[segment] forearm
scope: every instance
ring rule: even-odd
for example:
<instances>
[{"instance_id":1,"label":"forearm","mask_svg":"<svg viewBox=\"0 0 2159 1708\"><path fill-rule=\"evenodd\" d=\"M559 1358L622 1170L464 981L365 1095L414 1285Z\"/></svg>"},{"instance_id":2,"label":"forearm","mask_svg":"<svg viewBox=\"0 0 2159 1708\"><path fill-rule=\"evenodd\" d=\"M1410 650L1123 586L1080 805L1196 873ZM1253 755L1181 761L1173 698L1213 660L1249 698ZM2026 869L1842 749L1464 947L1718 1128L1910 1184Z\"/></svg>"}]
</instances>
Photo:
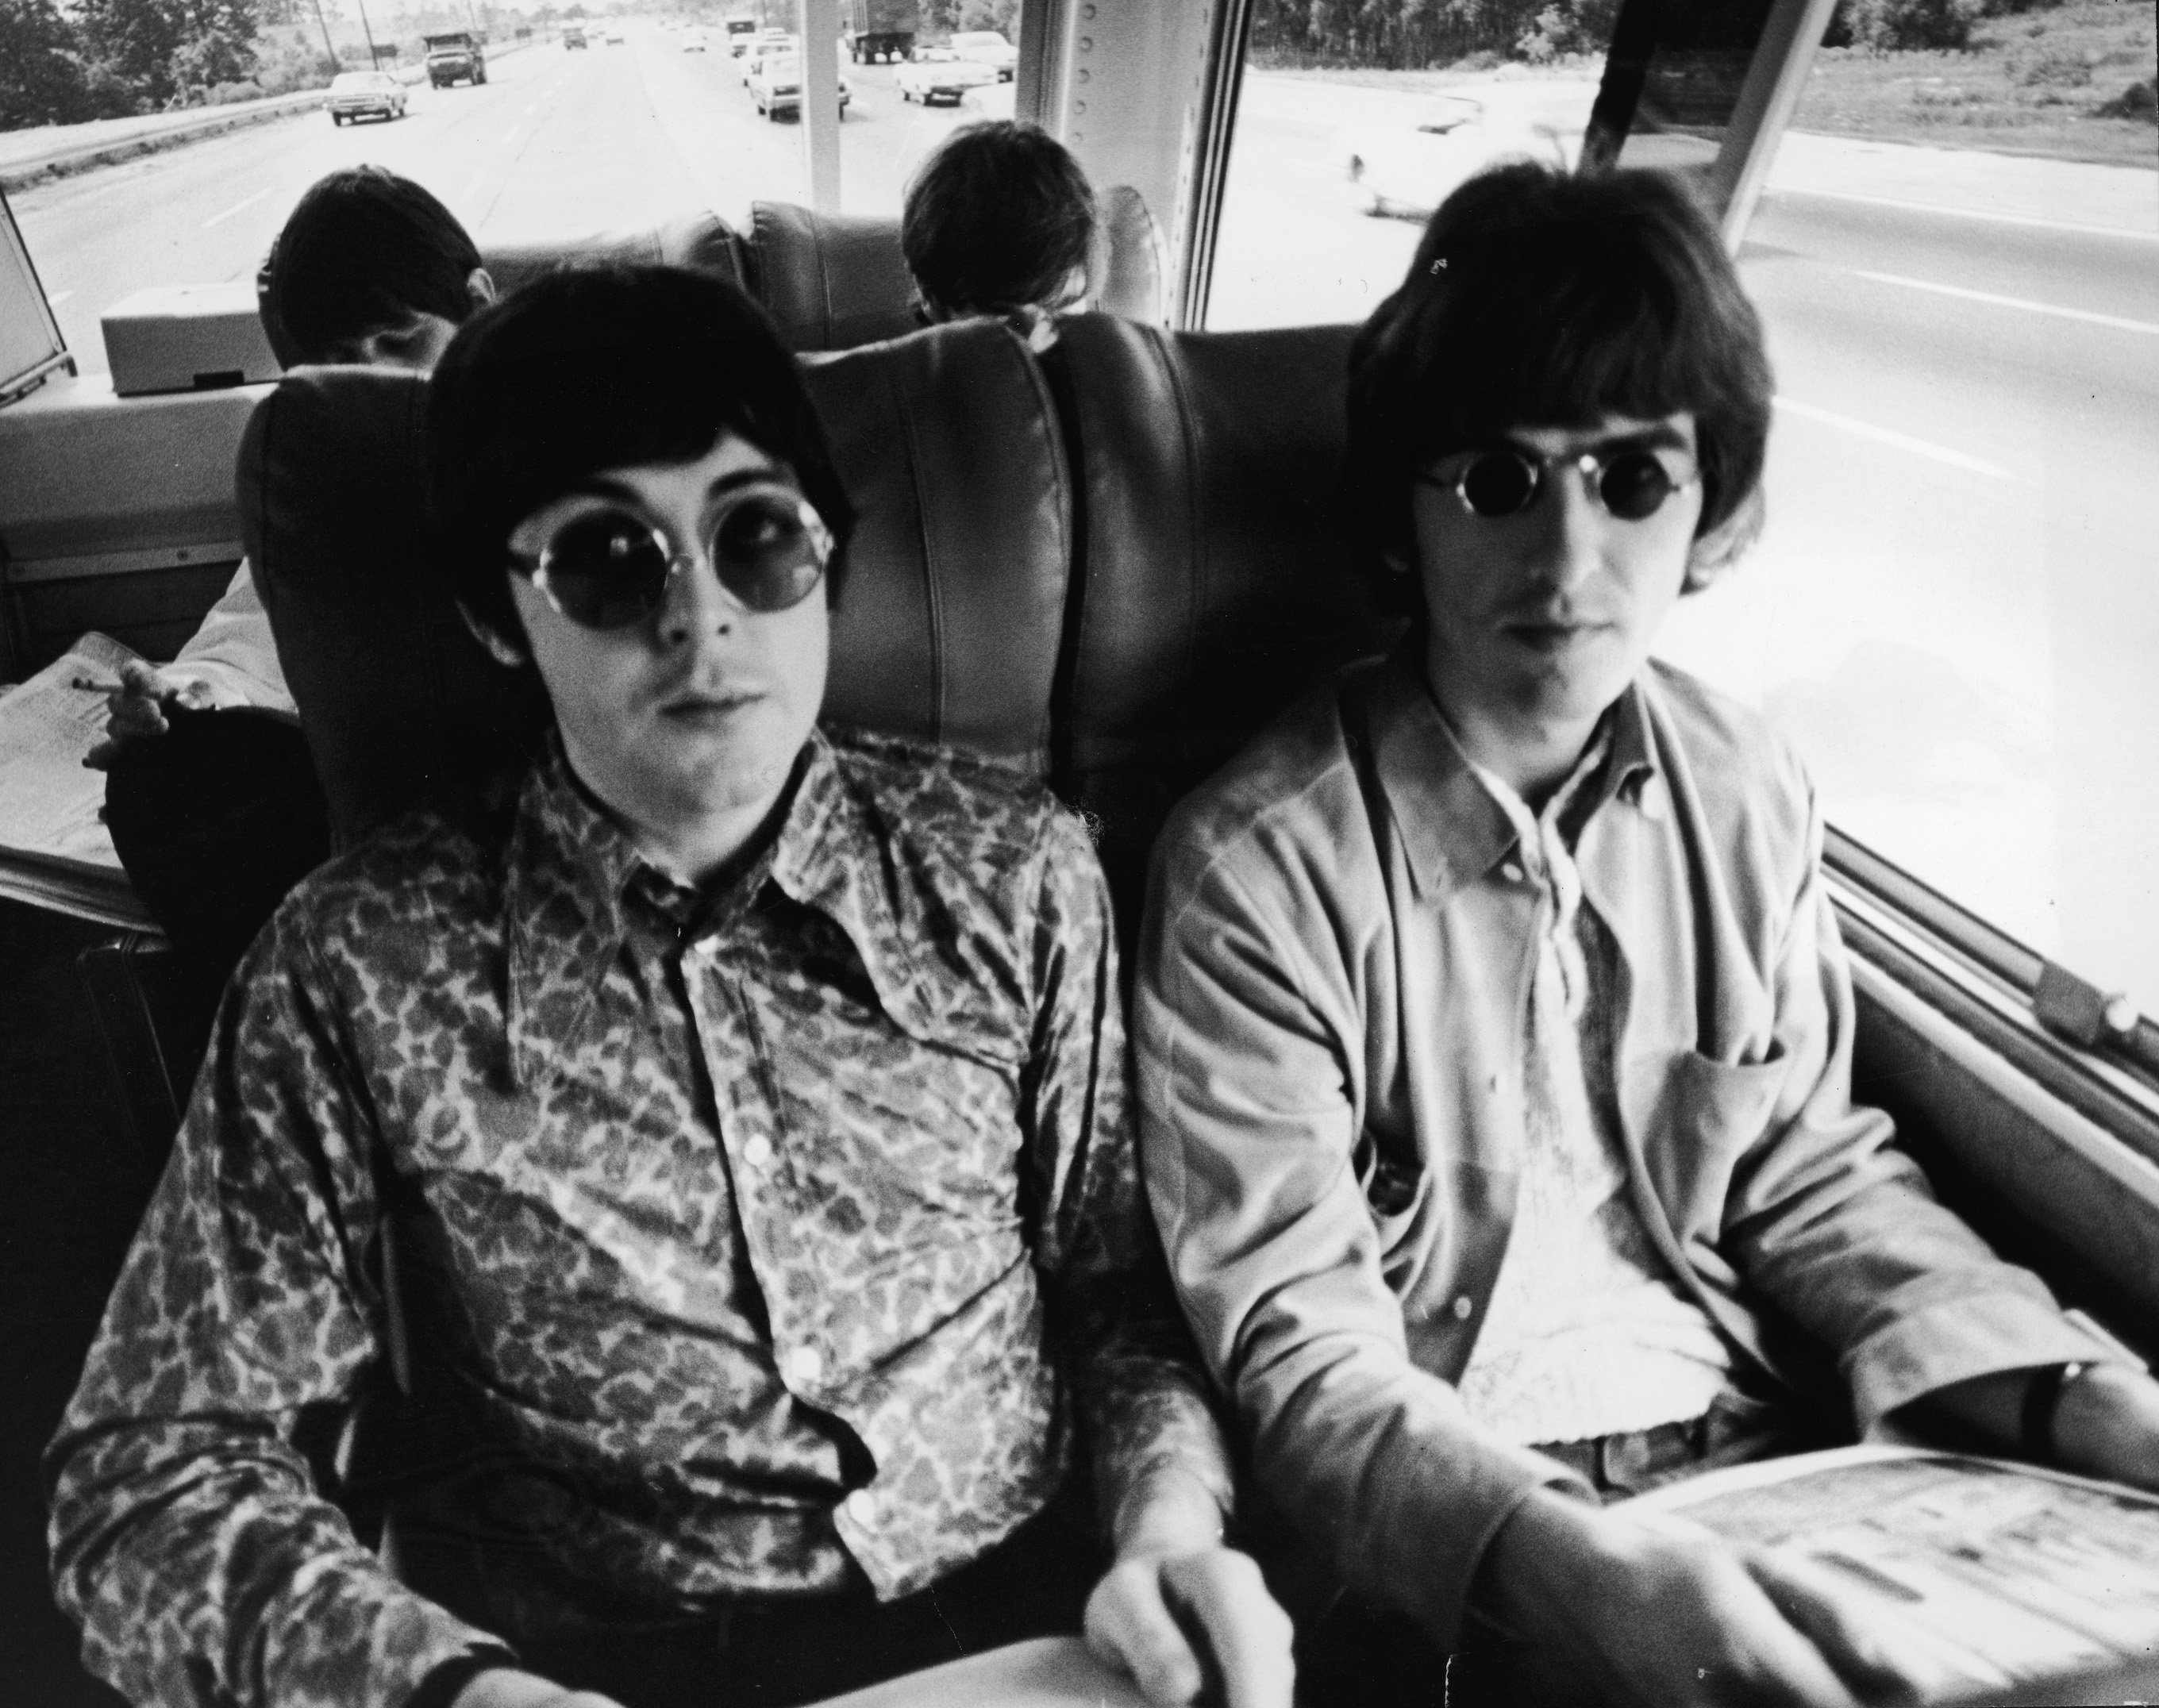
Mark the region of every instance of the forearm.
<instances>
[{"instance_id":1,"label":"forearm","mask_svg":"<svg viewBox=\"0 0 2159 1708\"><path fill-rule=\"evenodd\" d=\"M337 1708L355 1702L401 1702L434 1667L492 1640L391 1581L333 1507L313 1494L299 1455L275 1437L198 1422L130 1425L57 1444L52 1529L54 1576L58 1600L83 1625L85 1664L133 1700Z\"/></svg>"}]
</instances>

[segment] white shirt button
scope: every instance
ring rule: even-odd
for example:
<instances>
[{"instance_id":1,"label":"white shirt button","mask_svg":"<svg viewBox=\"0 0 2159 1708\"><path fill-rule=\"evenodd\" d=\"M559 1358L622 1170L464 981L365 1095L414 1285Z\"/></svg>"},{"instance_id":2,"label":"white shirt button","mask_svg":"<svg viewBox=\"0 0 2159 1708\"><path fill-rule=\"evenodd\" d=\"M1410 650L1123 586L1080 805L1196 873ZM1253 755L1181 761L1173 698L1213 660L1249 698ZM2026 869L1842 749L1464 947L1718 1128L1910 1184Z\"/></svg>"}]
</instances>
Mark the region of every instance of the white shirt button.
<instances>
[{"instance_id":1,"label":"white shirt button","mask_svg":"<svg viewBox=\"0 0 2159 1708\"><path fill-rule=\"evenodd\" d=\"M798 1385L815 1384L821 1375L824 1367L821 1354L813 1347L805 1345L793 1349L785 1359L785 1371L790 1381Z\"/></svg>"},{"instance_id":2,"label":"white shirt button","mask_svg":"<svg viewBox=\"0 0 2159 1708\"><path fill-rule=\"evenodd\" d=\"M1509 882L1520 882L1523 881L1524 872L1522 866L1510 860L1501 866L1501 874Z\"/></svg>"},{"instance_id":3,"label":"white shirt button","mask_svg":"<svg viewBox=\"0 0 2159 1708\"><path fill-rule=\"evenodd\" d=\"M876 1525L880 1514L880 1504L875 1493L867 1488L856 1489L847 1496L844 1503L846 1513L857 1524L867 1528Z\"/></svg>"},{"instance_id":4,"label":"white shirt button","mask_svg":"<svg viewBox=\"0 0 2159 1708\"><path fill-rule=\"evenodd\" d=\"M1452 1309L1457 1320L1466 1321L1473 1314L1474 1306L1473 1299L1468 1295L1459 1296L1453 1301Z\"/></svg>"},{"instance_id":5,"label":"white shirt button","mask_svg":"<svg viewBox=\"0 0 2159 1708\"><path fill-rule=\"evenodd\" d=\"M762 1170L772 1161L773 1147L769 1139L764 1134L757 1134L750 1137L743 1146L742 1154L743 1161L750 1168Z\"/></svg>"}]
</instances>

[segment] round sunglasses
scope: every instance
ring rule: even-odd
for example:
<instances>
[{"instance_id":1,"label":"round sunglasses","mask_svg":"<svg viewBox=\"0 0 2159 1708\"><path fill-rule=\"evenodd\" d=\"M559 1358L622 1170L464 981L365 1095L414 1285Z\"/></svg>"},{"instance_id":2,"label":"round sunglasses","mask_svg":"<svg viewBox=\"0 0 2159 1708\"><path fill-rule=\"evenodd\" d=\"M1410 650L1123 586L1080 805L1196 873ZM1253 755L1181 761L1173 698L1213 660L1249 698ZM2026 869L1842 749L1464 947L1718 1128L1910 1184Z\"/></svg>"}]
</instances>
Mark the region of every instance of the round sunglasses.
<instances>
[{"instance_id":1,"label":"round sunglasses","mask_svg":"<svg viewBox=\"0 0 2159 1708\"><path fill-rule=\"evenodd\" d=\"M665 532L624 507L605 504L572 514L553 529L536 559L512 552L510 560L561 616L586 629L605 632L634 626L663 608L676 576L695 567L695 556L675 550ZM762 614L789 609L807 598L822 578L834 547L831 534L806 499L784 485L756 485L731 494L706 523L702 545L722 587L746 608Z\"/></svg>"},{"instance_id":2,"label":"round sunglasses","mask_svg":"<svg viewBox=\"0 0 2159 1708\"><path fill-rule=\"evenodd\" d=\"M1468 513L1487 520L1516 516L1534 505L1548 471L1567 468L1578 471L1591 499L1616 519L1637 522L1653 515L1671 495L1696 483L1700 468L1692 455L1676 447L1626 446L1606 452L1544 457L1515 446L1503 446L1462 453L1418 478L1424 484L1452 494Z\"/></svg>"}]
</instances>

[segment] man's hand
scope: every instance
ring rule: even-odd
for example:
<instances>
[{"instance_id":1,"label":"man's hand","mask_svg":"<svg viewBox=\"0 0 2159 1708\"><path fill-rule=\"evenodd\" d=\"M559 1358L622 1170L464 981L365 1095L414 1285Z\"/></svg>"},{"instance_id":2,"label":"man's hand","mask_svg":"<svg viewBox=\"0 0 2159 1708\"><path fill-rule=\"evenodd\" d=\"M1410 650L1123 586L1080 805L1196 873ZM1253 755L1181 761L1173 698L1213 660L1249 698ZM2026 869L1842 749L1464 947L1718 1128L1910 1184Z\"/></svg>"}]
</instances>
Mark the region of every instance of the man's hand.
<instances>
[{"instance_id":1,"label":"man's hand","mask_svg":"<svg viewBox=\"0 0 2159 1708\"><path fill-rule=\"evenodd\" d=\"M1106 1573L1090 1597L1084 1616L1086 1640L1097 1658L1129 1674L1156 1708L1179 1708L1204 1701L1218 1708L1290 1708L1293 1674L1291 1622L1269 1594L1256 1563L1245 1555L1213 1542L1194 1551L1126 1555Z\"/></svg>"},{"instance_id":2,"label":"man's hand","mask_svg":"<svg viewBox=\"0 0 2159 1708\"><path fill-rule=\"evenodd\" d=\"M1898 1701L1949 1681L1928 1654L1899 1644L1894 1633L1868 1619L1864 1606L1826 1575L1796 1560L1737 1547L1679 1518L1598 1508L1550 1491L1537 1491L1518 1508L1494 1538L1483 1571L1494 1610L1514 1635L1539 1647L1598 1699L1651 1708L1699 1708L1740 1704L1766 1708L1853 1708L1860 1702Z\"/></svg>"},{"instance_id":3,"label":"man's hand","mask_svg":"<svg viewBox=\"0 0 2159 1708\"><path fill-rule=\"evenodd\" d=\"M2052 1429L2060 1467L2159 1493L2159 1382L2124 1364L2089 1365L2060 1393Z\"/></svg>"},{"instance_id":4,"label":"man's hand","mask_svg":"<svg viewBox=\"0 0 2159 1708\"><path fill-rule=\"evenodd\" d=\"M1116 1526L1117 1560L1091 1594L1083 1619L1087 1643L1097 1659L1130 1674L1156 1708L1205 1703L1211 1708L1290 1708L1293 1674L1291 1622L1271 1596L1253 1560L1221 1544L1221 1514L1213 1497L1188 1477L1171 1470L1155 1476L1126 1498Z\"/></svg>"},{"instance_id":5,"label":"man's hand","mask_svg":"<svg viewBox=\"0 0 2159 1708\"><path fill-rule=\"evenodd\" d=\"M218 704L215 693L201 681L177 681L144 661L131 660L122 665L118 685L107 693L108 717L105 738L89 749L82 763L93 769L106 769L128 746L168 733L167 709L176 706L193 710L210 710Z\"/></svg>"}]
</instances>

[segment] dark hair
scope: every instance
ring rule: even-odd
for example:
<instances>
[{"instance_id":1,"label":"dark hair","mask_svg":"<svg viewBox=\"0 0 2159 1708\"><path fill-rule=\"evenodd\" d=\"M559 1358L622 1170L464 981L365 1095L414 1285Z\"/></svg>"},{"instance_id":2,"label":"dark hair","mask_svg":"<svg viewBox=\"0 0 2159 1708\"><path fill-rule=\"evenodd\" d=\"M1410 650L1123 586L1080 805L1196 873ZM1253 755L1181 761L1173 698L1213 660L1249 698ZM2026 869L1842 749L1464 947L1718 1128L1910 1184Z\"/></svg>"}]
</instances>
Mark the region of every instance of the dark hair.
<instances>
[{"instance_id":1,"label":"dark hair","mask_svg":"<svg viewBox=\"0 0 2159 1708\"><path fill-rule=\"evenodd\" d=\"M1756 511L1774 388L1758 314L1743 293L1714 226L1675 177L1639 169L1576 178L1539 163L1501 166L1461 184L1432 217L1404 284L1374 311L1349 355L1345 503L1350 524L1383 585L1416 603L1416 577L1385 572L1385 557L1411 556L1411 494L1416 474L1437 456L1522 426L1584 426L1608 413L1650 418L1692 411L1705 494L1697 540L1747 506Z\"/></svg>"},{"instance_id":2,"label":"dark hair","mask_svg":"<svg viewBox=\"0 0 2159 1708\"><path fill-rule=\"evenodd\" d=\"M423 311L461 324L474 309L468 280L483 261L469 235L445 205L422 186L378 166L365 165L330 173L304 192L276 241L260 277L259 307L272 349L284 364L335 361L360 340Z\"/></svg>"},{"instance_id":3,"label":"dark hair","mask_svg":"<svg viewBox=\"0 0 2159 1708\"><path fill-rule=\"evenodd\" d=\"M688 463L705 455L727 431L738 433L789 468L838 544L826 577L828 601L836 600L853 516L798 367L764 311L733 284L691 270L647 266L562 271L544 275L474 316L455 335L434 371L427 411L427 452L437 536L456 595L473 618L510 639L524 639L506 582L508 537L526 516L593 474L610 468Z\"/></svg>"},{"instance_id":4,"label":"dark hair","mask_svg":"<svg viewBox=\"0 0 2159 1708\"><path fill-rule=\"evenodd\" d=\"M956 129L919 169L906 192L900 232L904 260L927 306L950 313L1004 314L1029 308L1059 308L1064 283L1074 268L1088 267L1096 224L1095 198L1084 171L1064 145L1035 126L999 120Z\"/></svg>"}]
</instances>

